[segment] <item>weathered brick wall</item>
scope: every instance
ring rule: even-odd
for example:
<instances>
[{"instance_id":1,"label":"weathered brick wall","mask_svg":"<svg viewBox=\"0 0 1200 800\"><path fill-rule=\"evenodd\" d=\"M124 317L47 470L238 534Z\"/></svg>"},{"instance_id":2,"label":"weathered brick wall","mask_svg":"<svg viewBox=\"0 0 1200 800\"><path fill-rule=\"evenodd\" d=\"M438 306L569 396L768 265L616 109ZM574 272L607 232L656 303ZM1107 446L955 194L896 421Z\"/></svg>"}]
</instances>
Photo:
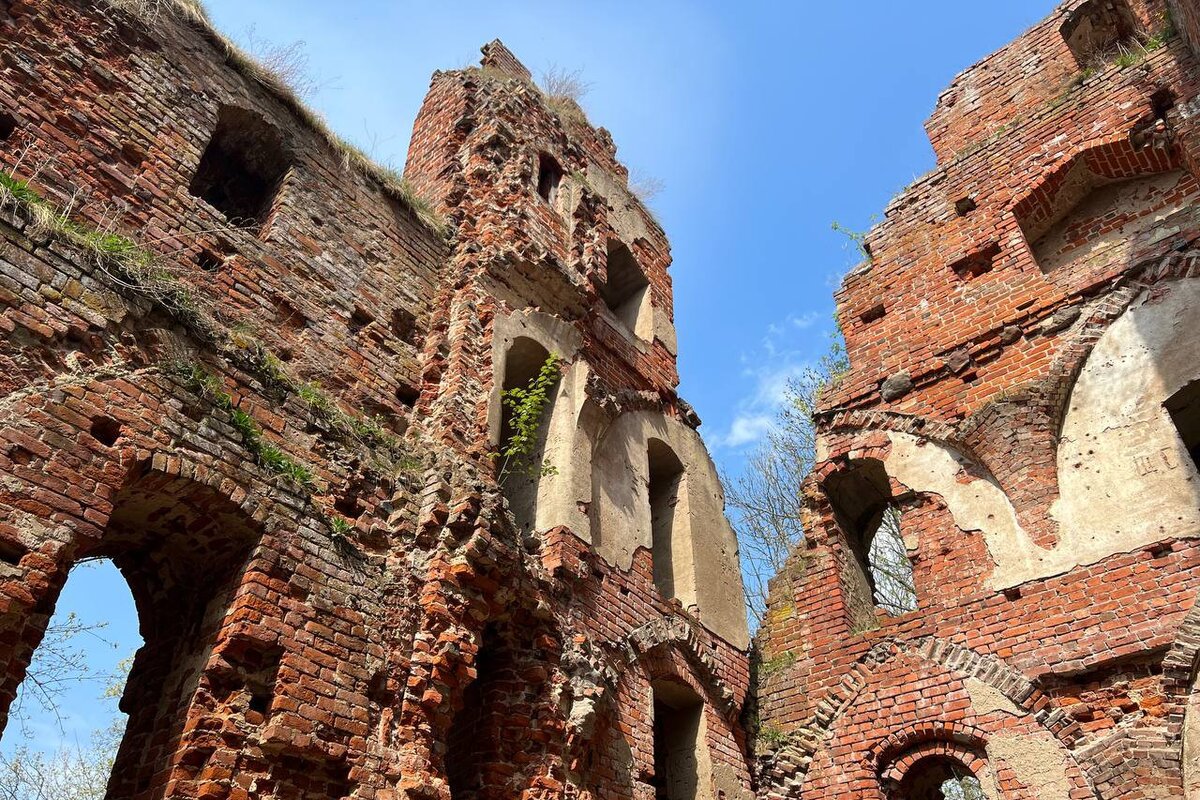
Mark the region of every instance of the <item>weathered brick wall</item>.
<instances>
[{"instance_id":1,"label":"weathered brick wall","mask_svg":"<svg viewBox=\"0 0 1200 800\"><path fill-rule=\"evenodd\" d=\"M1200 10L1194 3L1190 3L1185 0L1171 0L1170 5L1175 23L1192 46L1194 51L1200 52Z\"/></svg>"},{"instance_id":2,"label":"weathered brick wall","mask_svg":"<svg viewBox=\"0 0 1200 800\"><path fill-rule=\"evenodd\" d=\"M0 643L0 712L10 704L72 566L81 558L111 557L131 584L145 635L121 706L131 714L109 797L370 798L652 797L664 778L654 750L654 701L667 685L703 704L696 754L700 797L749 797L749 771L739 718L750 680L733 542L718 510L719 488L676 385L668 241L628 189L609 136L568 110L551 108L499 42L485 48L485 68L437 74L414 131L407 187L344 147L182 4L164 4L148 19L102 3L17 0L0 4L0 236ZM633 435L663 437L686 464L688 532L696 541L692 594L672 598L658 588L646 524L597 525L610 477L591 468L591 452L618 452L632 424ZM568 362L558 391L548 444L560 474L545 475L535 524L522 525L512 485L498 485L496 451L506 342L537 336ZM237 225L192 191L213 158L243 162L212 191L234 197L275 157L286 164L255 224ZM628 246L650 287L636 333L603 306L608 247L614 239ZM564 171L557 205L537 197L537 154L552 153ZM413 191L435 202L446 227L410 198ZM217 152L211 142L229 117L239 121Z\"/></svg>"},{"instance_id":3,"label":"weathered brick wall","mask_svg":"<svg viewBox=\"0 0 1200 800\"><path fill-rule=\"evenodd\" d=\"M1192 663L1193 607L1199 582L1200 475L1165 401L1197 378L1196 283L1200 271L1196 116L1200 69L1184 35L1191 13L1175 14L1175 34L1167 36L1163 2L1129 3L1138 38L1081 63L1063 38L1064 24L1099 7L1072 1L1013 43L955 78L927 125L939 165L894 200L867 239L872 258L848 275L837 299L852 369L824 396L818 421L823 459L807 482L808 538L773 584L758 676L762 791L772 797L902 797L947 764L976 777L991 797L1182 797ZM873 521L887 504L897 509L917 596L916 610L885 613L871 597Z\"/></svg>"}]
</instances>

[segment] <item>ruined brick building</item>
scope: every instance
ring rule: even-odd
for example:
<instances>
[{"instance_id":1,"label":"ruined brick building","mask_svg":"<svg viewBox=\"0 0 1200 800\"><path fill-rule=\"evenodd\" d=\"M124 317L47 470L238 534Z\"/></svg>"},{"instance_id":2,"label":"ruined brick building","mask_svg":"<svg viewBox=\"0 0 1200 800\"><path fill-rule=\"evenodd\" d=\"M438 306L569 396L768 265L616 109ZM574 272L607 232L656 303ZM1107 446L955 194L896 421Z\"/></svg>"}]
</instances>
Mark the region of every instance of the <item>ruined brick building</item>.
<instances>
[{"instance_id":1,"label":"ruined brick building","mask_svg":"<svg viewBox=\"0 0 1200 800\"><path fill-rule=\"evenodd\" d=\"M0 726L74 563L111 558L131 585L144 638L121 703L130 719L109 787L110 799L343 800L876 798L911 800L1200 797L1200 704L1193 700L1200 652L1200 324L1200 9L1194 0L1069 0L1022 38L963 73L940 98L928 126L939 166L896 198L866 242L871 258L848 277L837 299L852 368L822 399L819 466L807 482L808 537L774 584L753 686L736 548L694 412L678 397L668 239L631 191L611 138L568 99L544 95L502 43L485 45L482 66L436 74L415 126L403 181L339 141L277 80L222 39L191 0L0 0L0 646ZM916 599L884 611L877 543L884 520L897 520ZM499 455L530 422L502 393L532 385L549 375L523 460Z\"/></svg>"},{"instance_id":2,"label":"ruined brick building","mask_svg":"<svg viewBox=\"0 0 1200 800\"><path fill-rule=\"evenodd\" d=\"M73 563L110 557L132 589L143 637L121 704L130 719L109 786L109 798L277 799L750 798L747 746L739 721L750 678L735 537L722 513L722 493L690 408L678 397L668 239L630 190L611 138L568 100L545 96L502 43L486 45L481 67L436 74L415 126L404 182L337 140L273 77L230 46L189 0L0 0L0 674L1 725ZM521 468L495 457L523 420L500 392L529 386L554 355L562 362Z\"/></svg>"},{"instance_id":3,"label":"ruined brick building","mask_svg":"<svg viewBox=\"0 0 1200 800\"><path fill-rule=\"evenodd\" d=\"M757 692L764 750L760 792L765 798L1038 799L1200 797L1200 608L1200 208L1200 5L1193 0L1070 0L1022 37L959 75L941 95L927 126L938 166L895 198L865 242L870 258L846 278L836 300L852 369L822 398L817 467L806 483L807 539L772 586ZM916 601L887 612L879 607L888 574L875 546L885 519L897 518Z\"/></svg>"}]
</instances>

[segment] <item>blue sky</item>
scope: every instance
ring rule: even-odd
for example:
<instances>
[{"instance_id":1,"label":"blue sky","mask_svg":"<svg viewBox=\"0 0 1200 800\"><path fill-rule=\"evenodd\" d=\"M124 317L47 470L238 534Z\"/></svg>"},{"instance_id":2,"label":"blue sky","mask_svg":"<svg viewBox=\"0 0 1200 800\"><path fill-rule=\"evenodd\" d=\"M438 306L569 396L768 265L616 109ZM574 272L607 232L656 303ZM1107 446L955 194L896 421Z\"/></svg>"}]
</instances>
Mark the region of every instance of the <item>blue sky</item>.
<instances>
[{"instance_id":1,"label":"blue sky","mask_svg":"<svg viewBox=\"0 0 1200 800\"><path fill-rule=\"evenodd\" d=\"M387 162L402 166L411 128L433 71L477 63L479 46L499 36L537 74L552 66L579 71L592 86L583 103L592 121L612 131L624 163L666 185L653 204L673 242L676 321L680 345L681 391L705 420L702 431L720 467L735 475L774 411L787 378L824 352L832 325L832 291L855 258L845 237L831 230L832 221L862 231L895 193L934 164L922 126L939 93L956 73L1007 42L1054 9L1052 0L931 0L839 2L580 2L576 0L413 3L377 0L207 0L211 16L227 34L285 45L302 40L320 89L310 100L340 133ZM131 600L116 570L96 567L73 575L59 606L111 621L108 635L119 647L92 647L98 669L130 653L139 643ZM83 686L68 698L68 730L86 732L103 711L94 686ZM55 737L53 726L35 719L42 745Z\"/></svg>"}]
</instances>

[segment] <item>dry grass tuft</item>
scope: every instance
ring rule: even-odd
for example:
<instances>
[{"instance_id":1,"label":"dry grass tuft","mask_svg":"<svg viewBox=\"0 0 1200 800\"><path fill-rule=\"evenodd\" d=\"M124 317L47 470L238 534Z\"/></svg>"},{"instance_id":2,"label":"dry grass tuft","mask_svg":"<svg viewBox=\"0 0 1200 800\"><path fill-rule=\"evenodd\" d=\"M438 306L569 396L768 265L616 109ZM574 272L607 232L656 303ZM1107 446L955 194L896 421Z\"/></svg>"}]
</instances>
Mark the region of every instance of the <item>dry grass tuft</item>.
<instances>
[{"instance_id":1,"label":"dry grass tuft","mask_svg":"<svg viewBox=\"0 0 1200 800\"><path fill-rule=\"evenodd\" d=\"M587 119L580 103L591 87L591 83L583 80L581 70L569 70L556 66L552 66L541 74L541 89L548 106L561 117L572 122L587 124Z\"/></svg>"},{"instance_id":2,"label":"dry grass tuft","mask_svg":"<svg viewBox=\"0 0 1200 800\"><path fill-rule=\"evenodd\" d=\"M271 76L274 82L288 88L299 98L310 99L316 95L322 87L322 83L313 72L305 41L298 40L285 45L276 44L258 35L256 28L252 26L245 31L243 38L246 48L259 67Z\"/></svg>"},{"instance_id":3,"label":"dry grass tuft","mask_svg":"<svg viewBox=\"0 0 1200 800\"><path fill-rule=\"evenodd\" d=\"M541 90L551 99L568 99L578 103L590 91L592 84L582 79L582 70L567 70L556 65L553 65L541 74Z\"/></svg>"},{"instance_id":4,"label":"dry grass tuft","mask_svg":"<svg viewBox=\"0 0 1200 800\"><path fill-rule=\"evenodd\" d=\"M645 205L647 205L661 194L665 189L665 182L659 178L635 169L630 172L628 183L629 191Z\"/></svg>"}]
</instances>

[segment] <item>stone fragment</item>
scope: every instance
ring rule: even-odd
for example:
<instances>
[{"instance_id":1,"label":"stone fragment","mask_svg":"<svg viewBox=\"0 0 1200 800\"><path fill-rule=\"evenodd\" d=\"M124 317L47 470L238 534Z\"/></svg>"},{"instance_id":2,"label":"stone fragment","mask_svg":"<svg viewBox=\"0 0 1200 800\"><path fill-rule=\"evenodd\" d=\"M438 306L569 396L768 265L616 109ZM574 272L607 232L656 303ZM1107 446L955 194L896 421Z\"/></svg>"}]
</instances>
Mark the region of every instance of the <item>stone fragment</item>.
<instances>
[{"instance_id":1,"label":"stone fragment","mask_svg":"<svg viewBox=\"0 0 1200 800\"><path fill-rule=\"evenodd\" d=\"M914 385L910 375L907 370L905 370L888 377L883 383L881 387L881 394L884 401L891 401L902 397L912 390Z\"/></svg>"}]
</instances>

